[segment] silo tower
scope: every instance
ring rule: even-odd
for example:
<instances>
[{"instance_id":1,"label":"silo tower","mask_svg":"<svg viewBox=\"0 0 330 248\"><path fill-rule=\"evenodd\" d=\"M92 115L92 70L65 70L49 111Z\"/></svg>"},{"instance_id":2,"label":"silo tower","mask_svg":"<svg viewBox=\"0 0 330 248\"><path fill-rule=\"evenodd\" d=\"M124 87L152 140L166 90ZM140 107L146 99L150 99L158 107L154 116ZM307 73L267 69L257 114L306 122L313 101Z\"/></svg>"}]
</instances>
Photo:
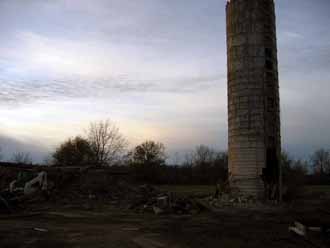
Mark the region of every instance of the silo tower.
<instances>
[{"instance_id":1,"label":"silo tower","mask_svg":"<svg viewBox=\"0 0 330 248\"><path fill-rule=\"evenodd\" d=\"M239 188L241 192L261 198L277 200L281 198L281 176L280 161L281 147L280 124L280 113L278 71L277 52L276 29L274 0L229 0L226 7L227 23L228 104L229 156L229 173L231 185Z\"/></svg>"}]
</instances>

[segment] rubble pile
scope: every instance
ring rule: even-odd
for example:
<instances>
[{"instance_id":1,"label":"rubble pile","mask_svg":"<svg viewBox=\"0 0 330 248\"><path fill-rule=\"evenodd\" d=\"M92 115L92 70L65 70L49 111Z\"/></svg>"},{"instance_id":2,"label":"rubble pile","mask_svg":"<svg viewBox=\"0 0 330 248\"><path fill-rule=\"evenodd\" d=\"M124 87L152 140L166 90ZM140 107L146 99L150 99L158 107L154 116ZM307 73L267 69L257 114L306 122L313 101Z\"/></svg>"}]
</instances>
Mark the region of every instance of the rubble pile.
<instances>
[{"instance_id":1,"label":"rubble pile","mask_svg":"<svg viewBox=\"0 0 330 248\"><path fill-rule=\"evenodd\" d=\"M217 186L216 194L211 196L206 197L198 201L204 206L204 207L211 211L230 209L261 209L268 210L273 209L274 206L278 206L278 201L265 201L252 195L247 194L242 192L237 188L226 185L226 187L218 189L219 187Z\"/></svg>"},{"instance_id":2,"label":"rubble pile","mask_svg":"<svg viewBox=\"0 0 330 248\"><path fill-rule=\"evenodd\" d=\"M157 214L191 214L199 211L198 205L191 199L177 196L173 193L169 192L164 192L153 186L146 184L141 185L133 182L125 171L114 171L113 169L95 168L50 168L41 170L27 170L10 173L12 181L6 180L6 188L2 187L0 193L1 198L0 207L5 208L6 212L13 211L17 211L23 208L27 209L40 208L40 206L47 206L51 208L81 208L91 210L106 206L110 206L142 213L147 212L151 212ZM16 174L16 178L12 176Z\"/></svg>"},{"instance_id":3,"label":"rubble pile","mask_svg":"<svg viewBox=\"0 0 330 248\"><path fill-rule=\"evenodd\" d=\"M257 199L255 197L247 195L241 194L235 194L225 193L227 194L222 194L220 197L216 198L212 196L209 197L205 199L209 204L211 206L215 208L233 207L244 208L255 207L258 203Z\"/></svg>"},{"instance_id":4,"label":"rubble pile","mask_svg":"<svg viewBox=\"0 0 330 248\"><path fill-rule=\"evenodd\" d=\"M158 215L159 214L192 214L196 213L200 211L200 209L193 199L191 199L184 197L180 197L176 195L172 192L162 192L155 188L149 185L143 185L139 186L134 197L130 199L129 209L133 209L140 212L153 212Z\"/></svg>"},{"instance_id":5,"label":"rubble pile","mask_svg":"<svg viewBox=\"0 0 330 248\"><path fill-rule=\"evenodd\" d=\"M10 168L4 167L0 167L0 189L4 189L4 188L8 187L9 183L17 177L17 170L12 169Z\"/></svg>"},{"instance_id":6,"label":"rubble pile","mask_svg":"<svg viewBox=\"0 0 330 248\"><path fill-rule=\"evenodd\" d=\"M238 189L232 188L226 183L217 185L215 195L204 198L191 196L184 196L176 194L172 192L161 191L156 187L146 184L141 185L133 181L125 167L119 168L110 168L88 167L83 168L75 167L58 167L9 168L2 169L0 165L0 172L5 176L0 180L3 186L0 190L0 206L7 211L13 210L16 211L21 208L30 209L35 207L46 206L50 208L72 208L93 210L109 206L141 213L148 212L158 214L192 214L197 213L202 209L215 210L228 207L245 208L256 207L260 203L253 197L242 194Z\"/></svg>"}]
</instances>

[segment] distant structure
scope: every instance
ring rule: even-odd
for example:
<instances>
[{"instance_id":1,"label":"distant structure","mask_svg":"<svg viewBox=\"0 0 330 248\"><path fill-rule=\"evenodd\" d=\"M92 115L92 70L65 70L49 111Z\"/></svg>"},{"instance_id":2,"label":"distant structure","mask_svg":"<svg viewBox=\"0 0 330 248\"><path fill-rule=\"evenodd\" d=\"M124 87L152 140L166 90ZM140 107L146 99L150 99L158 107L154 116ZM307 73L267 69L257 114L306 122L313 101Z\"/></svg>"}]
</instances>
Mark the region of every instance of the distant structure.
<instances>
[{"instance_id":1,"label":"distant structure","mask_svg":"<svg viewBox=\"0 0 330 248\"><path fill-rule=\"evenodd\" d=\"M280 113L278 71L275 13L274 0L232 0L227 2L226 10L227 18L227 47L228 69L228 107L229 139L229 172L231 185L239 188L241 192L265 199L280 200L281 196L281 172L280 161L281 147L280 124Z\"/></svg>"}]
</instances>

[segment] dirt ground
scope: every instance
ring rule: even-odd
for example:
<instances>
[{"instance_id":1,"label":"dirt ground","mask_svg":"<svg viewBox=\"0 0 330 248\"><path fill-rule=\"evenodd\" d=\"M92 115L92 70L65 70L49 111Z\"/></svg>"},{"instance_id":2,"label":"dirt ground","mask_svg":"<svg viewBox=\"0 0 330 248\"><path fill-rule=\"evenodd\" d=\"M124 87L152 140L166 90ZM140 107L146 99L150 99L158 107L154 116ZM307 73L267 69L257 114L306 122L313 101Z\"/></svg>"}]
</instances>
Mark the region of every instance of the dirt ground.
<instances>
[{"instance_id":1,"label":"dirt ground","mask_svg":"<svg viewBox=\"0 0 330 248\"><path fill-rule=\"evenodd\" d=\"M277 207L253 209L233 208L219 209L215 212L205 209L200 212L193 212L189 215L183 214L171 214L157 215L152 212L143 212L113 205L109 198L103 197L100 205L94 204L94 198L86 202L86 195L83 201L77 195L78 191L73 183L66 191L71 198L60 195L56 196L62 201L51 201L41 204L37 201L33 206L28 205L13 214L0 214L0 248L14 248L18 247L27 248L64 248L68 247L83 248L91 247L96 248L107 247L122 248L161 248L165 247L182 248L195 248L222 247L229 248L248 247L286 248L305 247L330 247L329 233L324 235L318 232L308 234L306 238L288 232L289 227L295 221L310 221L318 224L330 217L330 190L326 188L311 188L293 204ZM214 194L214 186L176 186L162 186L159 190L167 191L192 198L201 198ZM319 211L321 208L327 211L321 215ZM110 192L115 192L113 186ZM100 181L98 175L96 181ZM105 197L108 194L100 194ZM328 202L327 206L322 202Z\"/></svg>"},{"instance_id":2,"label":"dirt ground","mask_svg":"<svg viewBox=\"0 0 330 248\"><path fill-rule=\"evenodd\" d=\"M0 216L0 247L6 248L15 247L34 248L57 247L96 247L117 247L140 247L144 248L161 247L267 247L330 247L326 240L316 239L316 243L310 243L309 241L288 232L288 227L294 220L291 215L280 210L270 212L246 210L228 210L216 213L204 212L192 216L178 215L170 215L158 216L151 213L144 214L110 208L97 211L86 211L70 209L65 209L53 211L49 210L40 212L30 216Z\"/></svg>"}]
</instances>

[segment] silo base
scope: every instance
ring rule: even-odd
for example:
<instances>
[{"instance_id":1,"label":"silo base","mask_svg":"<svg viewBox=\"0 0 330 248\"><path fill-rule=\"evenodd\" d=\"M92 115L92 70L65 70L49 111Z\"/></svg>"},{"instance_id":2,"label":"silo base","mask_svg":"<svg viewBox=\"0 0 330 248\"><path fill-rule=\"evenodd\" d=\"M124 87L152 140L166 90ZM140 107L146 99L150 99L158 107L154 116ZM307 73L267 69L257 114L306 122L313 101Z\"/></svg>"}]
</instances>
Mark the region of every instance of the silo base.
<instances>
[{"instance_id":1,"label":"silo base","mask_svg":"<svg viewBox=\"0 0 330 248\"><path fill-rule=\"evenodd\" d=\"M231 188L239 190L240 193L247 196L251 196L255 198L260 200L264 200L265 198L265 189L264 184L261 178L238 178L232 177L230 180L230 186Z\"/></svg>"}]
</instances>

